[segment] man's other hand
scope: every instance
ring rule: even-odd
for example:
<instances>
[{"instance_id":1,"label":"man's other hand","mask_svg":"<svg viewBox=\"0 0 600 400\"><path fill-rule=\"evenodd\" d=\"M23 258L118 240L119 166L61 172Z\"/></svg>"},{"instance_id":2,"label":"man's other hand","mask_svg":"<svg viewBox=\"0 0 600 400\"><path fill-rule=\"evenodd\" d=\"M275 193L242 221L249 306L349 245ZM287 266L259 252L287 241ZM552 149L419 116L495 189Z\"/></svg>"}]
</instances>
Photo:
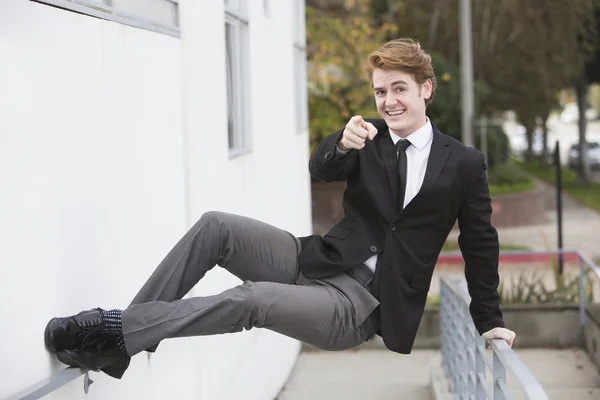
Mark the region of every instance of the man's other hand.
<instances>
[{"instance_id":1,"label":"man's other hand","mask_svg":"<svg viewBox=\"0 0 600 400\"><path fill-rule=\"evenodd\" d=\"M365 145L366 139L372 140L378 132L374 125L366 121L360 116L353 116L347 124L344 130L341 138L338 143L340 150L345 151L352 149L362 149Z\"/></svg>"},{"instance_id":2,"label":"man's other hand","mask_svg":"<svg viewBox=\"0 0 600 400\"><path fill-rule=\"evenodd\" d=\"M514 340L516 336L515 332L505 328L497 327L491 330L486 332L482 334L483 339L487 340L494 339L504 339L510 347L512 347Z\"/></svg>"}]
</instances>

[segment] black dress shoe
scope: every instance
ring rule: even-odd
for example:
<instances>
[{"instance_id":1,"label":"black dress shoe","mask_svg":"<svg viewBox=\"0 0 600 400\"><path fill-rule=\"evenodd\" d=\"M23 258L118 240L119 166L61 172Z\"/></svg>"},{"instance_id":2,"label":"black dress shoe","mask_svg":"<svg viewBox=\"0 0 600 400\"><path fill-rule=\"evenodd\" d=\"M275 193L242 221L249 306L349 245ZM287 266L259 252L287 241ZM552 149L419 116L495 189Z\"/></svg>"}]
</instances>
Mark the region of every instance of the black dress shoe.
<instances>
[{"instance_id":1,"label":"black dress shoe","mask_svg":"<svg viewBox=\"0 0 600 400\"><path fill-rule=\"evenodd\" d=\"M64 350L56 353L58 360L67 365L87 369L94 371L101 371L114 378L121 379L130 362L130 358L128 354L117 346L114 336L105 336L96 341L94 345L78 350Z\"/></svg>"},{"instance_id":2,"label":"black dress shoe","mask_svg":"<svg viewBox=\"0 0 600 400\"><path fill-rule=\"evenodd\" d=\"M74 316L53 318L49 321L45 329L45 343L47 348L53 352L70 349L70 350L81 349L88 345L92 344L102 336L104 325L100 307L95 309L83 311Z\"/></svg>"}]
</instances>

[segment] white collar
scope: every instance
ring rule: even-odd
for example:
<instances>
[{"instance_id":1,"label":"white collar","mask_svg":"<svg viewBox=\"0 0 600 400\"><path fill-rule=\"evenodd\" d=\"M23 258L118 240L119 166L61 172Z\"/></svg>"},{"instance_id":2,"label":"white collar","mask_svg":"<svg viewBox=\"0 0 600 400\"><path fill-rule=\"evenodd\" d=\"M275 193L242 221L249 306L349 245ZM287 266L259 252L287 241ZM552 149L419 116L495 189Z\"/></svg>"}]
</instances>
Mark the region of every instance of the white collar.
<instances>
[{"instance_id":1,"label":"white collar","mask_svg":"<svg viewBox=\"0 0 600 400\"><path fill-rule=\"evenodd\" d=\"M433 136L433 128L430 121L428 117L426 117L426 122L423 126L406 137L417 150L421 151L432 140ZM389 133L395 145L398 141L403 139L390 131Z\"/></svg>"}]
</instances>

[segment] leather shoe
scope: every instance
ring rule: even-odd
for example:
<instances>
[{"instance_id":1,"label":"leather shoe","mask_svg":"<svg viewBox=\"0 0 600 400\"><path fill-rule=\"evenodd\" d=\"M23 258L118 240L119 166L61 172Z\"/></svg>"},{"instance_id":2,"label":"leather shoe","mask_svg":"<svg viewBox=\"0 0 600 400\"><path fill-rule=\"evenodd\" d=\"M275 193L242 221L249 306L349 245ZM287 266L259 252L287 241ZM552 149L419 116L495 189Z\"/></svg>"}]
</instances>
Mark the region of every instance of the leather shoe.
<instances>
[{"instance_id":1,"label":"leather shoe","mask_svg":"<svg viewBox=\"0 0 600 400\"><path fill-rule=\"evenodd\" d=\"M105 325L101 313L103 310L99 308L83 311L76 315L67 317L59 317L51 319L46 326L44 335L46 347L54 353L63 350L71 349L69 350L81 349L88 345L92 344L102 336L104 325Z\"/></svg>"},{"instance_id":2,"label":"leather shoe","mask_svg":"<svg viewBox=\"0 0 600 400\"><path fill-rule=\"evenodd\" d=\"M91 346L77 350L73 350L67 349L56 353L58 360L67 365L95 371L101 371L114 378L121 379L130 362L130 358L128 354L117 346L114 336L104 336L97 341Z\"/></svg>"}]
</instances>

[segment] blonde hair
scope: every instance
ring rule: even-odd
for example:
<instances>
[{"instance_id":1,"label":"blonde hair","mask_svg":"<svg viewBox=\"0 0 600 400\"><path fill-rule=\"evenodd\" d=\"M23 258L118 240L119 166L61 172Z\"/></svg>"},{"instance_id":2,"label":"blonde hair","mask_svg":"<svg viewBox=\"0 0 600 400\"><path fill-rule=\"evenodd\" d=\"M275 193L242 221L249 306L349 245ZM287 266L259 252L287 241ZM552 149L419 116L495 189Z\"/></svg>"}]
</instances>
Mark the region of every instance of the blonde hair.
<instances>
[{"instance_id":1,"label":"blonde hair","mask_svg":"<svg viewBox=\"0 0 600 400\"><path fill-rule=\"evenodd\" d=\"M429 78L432 82L432 89L431 96L425 100L426 105L430 104L433 100L437 84L435 74L433 69L431 56L424 51L418 41L410 38L400 38L389 41L373 52L369 55L366 63L365 70L372 84L373 71L377 68L392 70L398 70L411 74L417 83L421 85Z\"/></svg>"}]
</instances>

